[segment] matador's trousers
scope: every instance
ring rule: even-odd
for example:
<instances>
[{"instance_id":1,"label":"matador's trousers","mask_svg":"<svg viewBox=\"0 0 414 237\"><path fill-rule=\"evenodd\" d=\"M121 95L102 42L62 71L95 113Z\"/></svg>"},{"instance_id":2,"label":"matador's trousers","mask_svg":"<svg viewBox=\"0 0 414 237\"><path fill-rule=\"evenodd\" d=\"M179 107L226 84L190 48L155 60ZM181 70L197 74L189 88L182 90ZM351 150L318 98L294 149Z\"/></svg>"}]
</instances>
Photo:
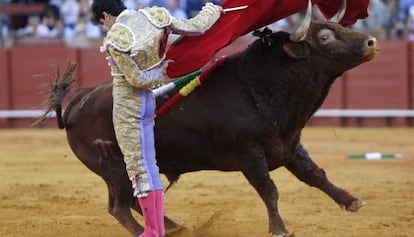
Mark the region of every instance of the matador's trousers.
<instances>
[{"instance_id":1,"label":"matador's trousers","mask_svg":"<svg viewBox=\"0 0 414 237\"><path fill-rule=\"evenodd\" d=\"M129 83L122 78L114 78L113 91L113 122L117 140L123 154L127 172L132 184L134 191L134 196L141 197L147 196L147 192L150 191L163 189L163 186L156 161L156 157L154 139L154 129L155 107L156 109L155 99L152 93L149 89L131 87Z\"/></svg>"}]
</instances>

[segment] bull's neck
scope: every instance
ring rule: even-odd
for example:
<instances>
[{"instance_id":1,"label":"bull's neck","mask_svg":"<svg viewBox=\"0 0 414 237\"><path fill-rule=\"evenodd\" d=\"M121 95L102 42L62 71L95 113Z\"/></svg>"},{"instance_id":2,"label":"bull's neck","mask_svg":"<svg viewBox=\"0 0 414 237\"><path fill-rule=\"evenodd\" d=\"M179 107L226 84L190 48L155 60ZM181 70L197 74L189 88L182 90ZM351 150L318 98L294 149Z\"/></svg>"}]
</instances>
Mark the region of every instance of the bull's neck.
<instances>
[{"instance_id":1,"label":"bull's neck","mask_svg":"<svg viewBox=\"0 0 414 237\"><path fill-rule=\"evenodd\" d=\"M308 121L324 101L335 78L336 77L330 77L323 74L310 73L306 77L298 75L294 77L279 79L270 86L269 84L262 88L263 91L267 91L269 96L268 100L264 101L266 104L266 110L269 110L268 116L271 116L277 130L286 132L293 131L304 127Z\"/></svg>"},{"instance_id":2,"label":"bull's neck","mask_svg":"<svg viewBox=\"0 0 414 237\"><path fill-rule=\"evenodd\" d=\"M313 78L308 78L307 83L300 84L299 82L297 88L292 88L289 90L291 95L291 99L290 105L288 109L289 113L289 119L288 123L293 121L293 124L297 124L298 127L303 128L316 111L320 108L326 98L333 81L328 78L323 78L316 76Z\"/></svg>"}]
</instances>

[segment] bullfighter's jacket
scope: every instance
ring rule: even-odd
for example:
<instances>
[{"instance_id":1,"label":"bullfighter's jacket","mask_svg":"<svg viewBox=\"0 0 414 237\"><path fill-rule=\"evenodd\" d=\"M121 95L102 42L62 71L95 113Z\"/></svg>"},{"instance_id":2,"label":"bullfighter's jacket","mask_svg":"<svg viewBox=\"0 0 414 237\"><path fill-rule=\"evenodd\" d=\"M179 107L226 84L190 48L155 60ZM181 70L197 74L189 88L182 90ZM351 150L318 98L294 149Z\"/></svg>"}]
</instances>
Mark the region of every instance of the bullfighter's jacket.
<instances>
[{"instance_id":1,"label":"bullfighter's jacket","mask_svg":"<svg viewBox=\"0 0 414 237\"><path fill-rule=\"evenodd\" d=\"M158 171L158 167L155 160L155 151L154 144L144 140L154 140L153 131L155 112L155 100L150 89L163 82L164 76L161 65L165 58L165 52L168 36L171 32L179 34L201 34L211 27L219 18L221 14L221 7L208 2L197 15L190 19L179 19L171 16L165 8L159 7L144 8L137 11L128 9L124 10L117 18L104 39L101 51L106 53L106 57L110 66L113 79L113 122L118 143L124 156L127 172L134 189L134 195L139 197L146 196L148 191L155 190L163 188Z\"/></svg>"}]
</instances>

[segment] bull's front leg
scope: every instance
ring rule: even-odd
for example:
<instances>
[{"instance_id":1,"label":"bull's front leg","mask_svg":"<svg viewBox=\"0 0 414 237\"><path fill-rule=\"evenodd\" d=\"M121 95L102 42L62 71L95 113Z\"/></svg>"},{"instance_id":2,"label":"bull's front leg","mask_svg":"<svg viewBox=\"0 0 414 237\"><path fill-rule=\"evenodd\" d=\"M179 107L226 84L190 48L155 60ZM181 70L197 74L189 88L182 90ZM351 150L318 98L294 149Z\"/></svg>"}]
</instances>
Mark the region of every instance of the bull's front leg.
<instances>
[{"instance_id":1,"label":"bull's front leg","mask_svg":"<svg viewBox=\"0 0 414 237\"><path fill-rule=\"evenodd\" d=\"M117 219L121 225L127 229L133 236L137 236L143 232L144 228L136 221L131 212L130 208L133 201L132 190L130 182L127 178L124 179L120 178L125 182L119 182L115 181L114 183L106 181L109 193L108 208L109 213Z\"/></svg>"},{"instance_id":2,"label":"bull's front leg","mask_svg":"<svg viewBox=\"0 0 414 237\"><path fill-rule=\"evenodd\" d=\"M133 202L132 187L125 170L125 165L119 150L115 150L114 143L110 141L101 139L96 139L94 142L94 147L92 152L87 153L87 156L79 156L84 157L83 162L88 158L89 169L93 163L94 171L102 177L106 184L108 189L108 212L117 219L120 224L125 228L134 236L138 236L145 229L136 221L131 212L131 203ZM83 153L86 149L78 150L78 155ZM93 156L89 154L95 154Z\"/></svg>"},{"instance_id":3,"label":"bull's front leg","mask_svg":"<svg viewBox=\"0 0 414 237\"><path fill-rule=\"evenodd\" d=\"M268 212L269 222L269 231L272 237L284 237L289 236L288 232L279 214L277 202L278 200L278 191L275 184L270 177L264 151L259 148L254 149L249 149L244 155L241 163L243 164L242 168L242 172L249 182L255 189L258 193L265 204Z\"/></svg>"},{"instance_id":4,"label":"bull's front leg","mask_svg":"<svg viewBox=\"0 0 414 237\"><path fill-rule=\"evenodd\" d=\"M313 187L315 187L326 193L329 196L337 203L348 211L356 211L360 208L366 204L362 201L354 197L346 191L342 189L337 187L329 181L324 170L318 167L316 163L313 162L309 154L301 143L297 147L295 156L285 167L291 172L300 180Z\"/></svg>"}]
</instances>

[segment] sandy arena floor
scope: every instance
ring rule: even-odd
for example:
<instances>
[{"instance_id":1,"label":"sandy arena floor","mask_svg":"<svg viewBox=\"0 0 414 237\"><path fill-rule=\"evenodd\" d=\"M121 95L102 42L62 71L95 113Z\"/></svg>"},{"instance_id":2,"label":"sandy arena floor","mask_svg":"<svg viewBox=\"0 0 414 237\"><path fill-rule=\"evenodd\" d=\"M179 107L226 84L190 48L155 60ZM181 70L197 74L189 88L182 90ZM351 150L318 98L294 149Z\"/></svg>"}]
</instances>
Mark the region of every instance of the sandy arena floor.
<instances>
[{"instance_id":1,"label":"sandy arena floor","mask_svg":"<svg viewBox=\"0 0 414 237\"><path fill-rule=\"evenodd\" d=\"M366 128L319 128L311 127L304 130L303 141L315 161L325 169L331 181L368 203L355 214L344 211L323 193L302 183L283 168L270 173L277 186L280 194L279 209L288 229L298 237L414 237L414 128L394 128L390 129ZM72 153L65 139L65 131L56 129L32 129L28 130L0 130L0 237L96 237L100 236L125 237L131 236L107 211L107 192L104 182L80 163ZM268 222L265 207L257 194L240 173L229 173L205 171L183 175L179 181L166 195L166 214L185 228L181 232L170 233L170 237L257 237L268 236L267 231ZM403 154L403 158L372 161L347 159L347 154L375 151Z\"/></svg>"}]
</instances>

